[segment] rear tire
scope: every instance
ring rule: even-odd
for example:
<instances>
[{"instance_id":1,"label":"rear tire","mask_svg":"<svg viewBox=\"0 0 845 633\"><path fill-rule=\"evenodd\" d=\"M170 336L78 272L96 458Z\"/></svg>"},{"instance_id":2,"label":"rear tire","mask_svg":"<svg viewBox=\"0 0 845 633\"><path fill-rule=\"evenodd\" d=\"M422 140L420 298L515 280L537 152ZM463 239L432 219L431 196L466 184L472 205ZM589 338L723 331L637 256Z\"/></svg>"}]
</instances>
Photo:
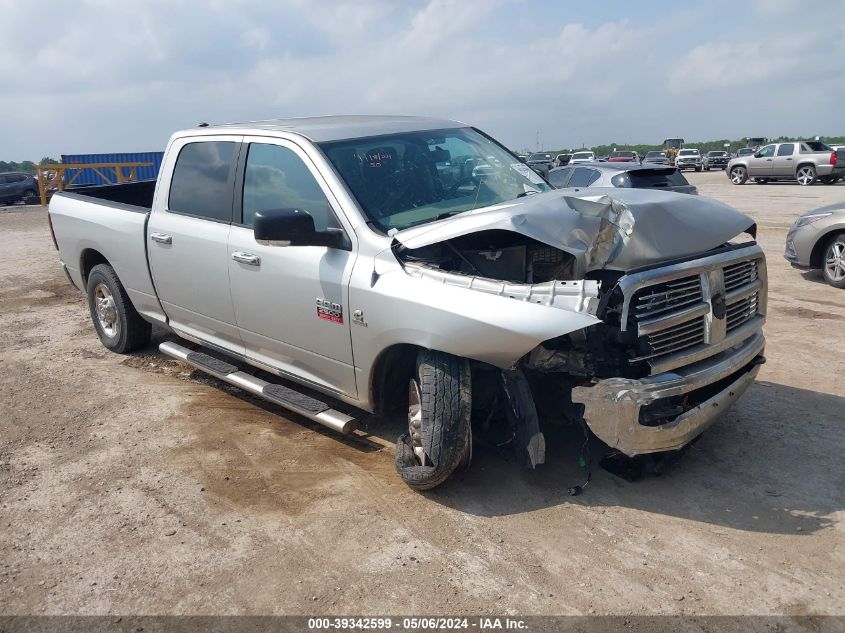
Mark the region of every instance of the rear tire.
<instances>
[{"instance_id":1,"label":"rear tire","mask_svg":"<svg viewBox=\"0 0 845 633\"><path fill-rule=\"evenodd\" d=\"M443 483L459 466L468 464L471 444L471 373L468 361L442 352L423 350L418 353L416 374L409 384L409 405L408 410L409 432L401 435L397 441L395 462L396 470L406 484L416 490L429 490Z\"/></svg>"},{"instance_id":2,"label":"rear tire","mask_svg":"<svg viewBox=\"0 0 845 633\"><path fill-rule=\"evenodd\" d=\"M827 176L823 176L819 177L819 181L824 184L828 185L835 184L838 180L838 176L834 176L831 175Z\"/></svg>"},{"instance_id":3,"label":"rear tire","mask_svg":"<svg viewBox=\"0 0 845 633\"><path fill-rule=\"evenodd\" d=\"M24 192L22 199L22 200L25 204L29 198L36 197L37 195L38 194L34 191L32 190L28 190Z\"/></svg>"},{"instance_id":4,"label":"rear tire","mask_svg":"<svg viewBox=\"0 0 845 633\"><path fill-rule=\"evenodd\" d=\"M696 172L701 172L702 170L702 168L700 167L696 167L694 168Z\"/></svg>"},{"instance_id":5,"label":"rear tire","mask_svg":"<svg viewBox=\"0 0 845 633\"><path fill-rule=\"evenodd\" d=\"M125 354L145 346L149 342L151 334L151 325L138 314L128 297L125 290L111 266L107 264L99 264L92 269L88 276L87 291L89 309L94 326L101 343L108 349L116 353Z\"/></svg>"},{"instance_id":6,"label":"rear tire","mask_svg":"<svg viewBox=\"0 0 845 633\"><path fill-rule=\"evenodd\" d=\"M828 284L836 288L845 289L845 232L840 232L831 237L824 251L822 265L822 273L825 280Z\"/></svg>"},{"instance_id":7,"label":"rear tire","mask_svg":"<svg viewBox=\"0 0 845 633\"><path fill-rule=\"evenodd\" d=\"M805 186L813 185L817 178L817 173L815 167L812 165L801 165L796 172L796 179L800 185Z\"/></svg>"},{"instance_id":8,"label":"rear tire","mask_svg":"<svg viewBox=\"0 0 845 633\"><path fill-rule=\"evenodd\" d=\"M748 174L746 168L742 166L736 166L731 169L729 173L729 177L733 185L741 185L746 183L748 179Z\"/></svg>"}]
</instances>

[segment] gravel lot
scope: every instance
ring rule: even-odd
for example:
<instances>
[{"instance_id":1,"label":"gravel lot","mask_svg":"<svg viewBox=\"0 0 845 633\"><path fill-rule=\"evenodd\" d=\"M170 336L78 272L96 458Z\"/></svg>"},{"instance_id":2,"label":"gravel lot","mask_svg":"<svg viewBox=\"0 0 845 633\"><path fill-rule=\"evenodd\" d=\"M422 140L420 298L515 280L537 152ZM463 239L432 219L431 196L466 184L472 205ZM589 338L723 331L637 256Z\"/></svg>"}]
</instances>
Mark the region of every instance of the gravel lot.
<instances>
[{"instance_id":1,"label":"gravel lot","mask_svg":"<svg viewBox=\"0 0 845 633\"><path fill-rule=\"evenodd\" d=\"M163 334L144 352L126 358L109 353L99 343L90 324L84 297L65 281L49 238L45 211L34 207L0 208L0 568L0 614L379 614L467 613L566 614L845 614L845 489L844 292L826 286L817 276L791 269L781 256L787 227L800 212L845 199L845 185L801 187L791 183L732 187L720 171L688 175L702 192L745 211L759 222L761 243L769 258L768 360L752 390L667 473L631 484L599 469L582 497L568 498L566 487L581 482L574 436L550 437L547 466L531 473L480 447L471 470L433 493L417 494L405 487L394 472L392 443L401 424L370 419L368 438L344 440L304 420L221 385L155 352Z\"/></svg>"}]
</instances>

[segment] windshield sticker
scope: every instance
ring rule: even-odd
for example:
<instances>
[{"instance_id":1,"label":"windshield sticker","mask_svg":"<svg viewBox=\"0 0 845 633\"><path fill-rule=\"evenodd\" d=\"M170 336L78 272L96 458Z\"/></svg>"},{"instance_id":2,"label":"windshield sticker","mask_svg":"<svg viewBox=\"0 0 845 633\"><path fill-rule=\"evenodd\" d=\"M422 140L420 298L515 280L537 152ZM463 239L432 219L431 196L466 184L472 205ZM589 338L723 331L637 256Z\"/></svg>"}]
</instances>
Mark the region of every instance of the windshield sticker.
<instances>
[{"instance_id":1,"label":"windshield sticker","mask_svg":"<svg viewBox=\"0 0 845 633\"><path fill-rule=\"evenodd\" d=\"M529 167L527 165L520 163L510 164L510 167L535 184L543 184L544 182L541 176L540 176Z\"/></svg>"}]
</instances>

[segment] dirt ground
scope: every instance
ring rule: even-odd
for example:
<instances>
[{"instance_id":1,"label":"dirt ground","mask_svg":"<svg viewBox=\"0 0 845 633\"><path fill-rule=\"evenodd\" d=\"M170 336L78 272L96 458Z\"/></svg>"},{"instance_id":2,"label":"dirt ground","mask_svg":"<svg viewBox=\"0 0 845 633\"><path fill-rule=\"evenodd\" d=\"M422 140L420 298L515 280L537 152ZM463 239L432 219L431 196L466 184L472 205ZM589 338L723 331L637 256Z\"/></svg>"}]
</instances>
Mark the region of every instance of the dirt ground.
<instances>
[{"instance_id":1,"label":"dirt ground","mask_svg":"<svg viewBox=\"0 0 845 633\"><path fill-rule=\"evenodd\" d=\"M550 437L547 464L533 473L478 447L472 469L439 490L421 495L406 488L394 472L392 443L402 424L370 419L367 438L345 440L309 422L222 385L156 353L163 332L146 351L125 358L101 347L88 318L84 297L67 283L57 264L44 211L31 206L0 210L0 614L480 614L845 614L845 426L845 346L842 339L845 293L789 267L781 255L787 228L800 212L845 199L845 186L751 185L736 187L720 172L689 175L702 192L751 214L758 222L770 270L767 362L753 388L666 473L631 484L599 468L584 495L569 498L566 487L582 482L574 436Z\"/></svg>"}]
</instances>

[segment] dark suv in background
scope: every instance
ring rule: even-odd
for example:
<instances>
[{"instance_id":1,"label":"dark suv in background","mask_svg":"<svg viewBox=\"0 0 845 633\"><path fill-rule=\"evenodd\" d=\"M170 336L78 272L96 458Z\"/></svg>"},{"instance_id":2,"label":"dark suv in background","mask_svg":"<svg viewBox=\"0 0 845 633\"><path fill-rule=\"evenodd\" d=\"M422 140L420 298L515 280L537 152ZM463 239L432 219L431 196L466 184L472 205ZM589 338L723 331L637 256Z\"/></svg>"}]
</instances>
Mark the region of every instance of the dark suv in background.
<instances>
[{"instance_id":1,"label":"dark suv in background","mask_svg":"<svg viewBox=\"0 0 845 633\"><path fill-rule=\"evenodd\" d=\"M38 195L38 184L35 178L30 174L19 172L8 172L4 173L0 173L0 203L13 203L20 200L24 200L29 197Z\"/></svg>"}]
</instances>

